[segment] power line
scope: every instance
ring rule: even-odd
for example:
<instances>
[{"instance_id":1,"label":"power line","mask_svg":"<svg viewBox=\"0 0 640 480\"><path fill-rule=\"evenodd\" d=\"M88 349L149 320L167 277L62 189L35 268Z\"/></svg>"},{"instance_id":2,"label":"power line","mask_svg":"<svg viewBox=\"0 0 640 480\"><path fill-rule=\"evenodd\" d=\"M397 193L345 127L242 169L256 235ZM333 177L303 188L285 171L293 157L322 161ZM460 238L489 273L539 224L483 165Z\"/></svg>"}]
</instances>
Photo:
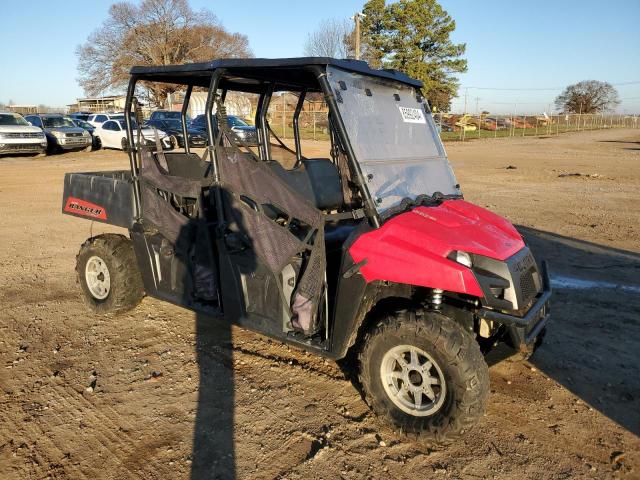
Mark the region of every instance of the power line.
<instances>
[{"instance_id":1,"label":"power line","mask_svg":"<svg viewBox=\"0 0 640 480\"><path fill-rule=\"evenodd\" d=\"M468 87L459 87L466 89L486 90L509 91L554 91L561 90L567 86L559 87L530 88L512 88L490 87L484 87L470 86ZM619 86L640 84L640 79L635 81L624 82L618 83L612 83L611 86Z\"/></svg>"}]
</instances>

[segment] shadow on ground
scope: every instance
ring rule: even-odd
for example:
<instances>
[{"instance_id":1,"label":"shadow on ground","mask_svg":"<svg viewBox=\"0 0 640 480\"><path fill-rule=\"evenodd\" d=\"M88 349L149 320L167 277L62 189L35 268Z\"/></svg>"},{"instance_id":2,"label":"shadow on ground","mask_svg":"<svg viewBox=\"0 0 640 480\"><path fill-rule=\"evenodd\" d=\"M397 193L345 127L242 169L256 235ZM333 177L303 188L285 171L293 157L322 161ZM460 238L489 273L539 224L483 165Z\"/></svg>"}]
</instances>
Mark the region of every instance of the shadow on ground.
<instances>
[{"instance_id":1,"label":"shadow on ground","mask_svg":"<svg viewBox=\"0 0 640 480\"><path fill-rule=\"evenodd\" d=\"M640 286L640 254L603 246L525 227L518 227L539 259L547 259L552 279L559 276L608 283L608 287L582 288L555 287L552 302L552 321L543 345L530 360L532 364L586 402L634 434L640 435L640 327L640 295L617 288L612 288L609 284Z\"/></svg>"},{"instance_id":2,"label":"shadow on ground","mask_svg":"<svg viewBox=\"0 0 640 480\"><path fill-rule=\"evenodd\" d=\"M640 142L629 141L617 140L603 140L599 142L602 143L617 143L625 145L638 145L635 147L626 147L622 149L626 150L629 150L636 151L640 150Z\"/></svg>"}]
</instances>

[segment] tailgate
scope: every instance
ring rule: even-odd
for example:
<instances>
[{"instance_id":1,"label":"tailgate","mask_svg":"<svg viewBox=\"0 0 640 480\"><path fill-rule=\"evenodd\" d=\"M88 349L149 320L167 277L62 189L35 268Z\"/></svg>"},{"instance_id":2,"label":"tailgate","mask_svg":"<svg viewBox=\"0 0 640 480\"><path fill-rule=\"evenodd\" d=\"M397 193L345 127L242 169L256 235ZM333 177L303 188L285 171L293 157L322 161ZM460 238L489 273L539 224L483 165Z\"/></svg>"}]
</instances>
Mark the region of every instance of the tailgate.
<instances>
[{"instance_id":1,"label":"tailgate","mask_svg":"<svg viewBox=\"0 0 640 480\"><path fill-rule=\"evenodd\" d=\"M113 171L107 172L65 173L62 207L62 213L126 228L130 228L134 221L134 201L131 175L129 171Z\"/></svg>"}]
</instances>

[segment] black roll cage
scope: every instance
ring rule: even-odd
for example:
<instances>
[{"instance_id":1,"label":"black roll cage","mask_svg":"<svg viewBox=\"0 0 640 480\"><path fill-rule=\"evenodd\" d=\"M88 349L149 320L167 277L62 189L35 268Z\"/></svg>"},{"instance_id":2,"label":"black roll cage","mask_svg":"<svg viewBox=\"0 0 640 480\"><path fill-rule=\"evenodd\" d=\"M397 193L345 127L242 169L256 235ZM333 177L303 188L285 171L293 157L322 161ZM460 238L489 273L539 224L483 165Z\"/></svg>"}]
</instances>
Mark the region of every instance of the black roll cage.
<instances>
[{"instance_id":1,"label":"black roll cage","mask_svg":"<svg viewBox=\"0 0 640 480\"><path fill-rule=\"evenodd\" d=\"M139 146L133 141L132 108L137 110L135 92L138 82L172 83L187 86L181 112L182 126L185 142L185 153L190 153L186 117L189 102L194 86L208 87L208 94L205 106L205 114L208 142L207 152L212 165L213 186L220 187L219 162L214 146L216 140L213 109L218 100L223 103L229 90L260 94L255 117L255 122L258 139L258 155L263 160L271 159L267 113L273 93L277 91L290 91L300 93L294 113L293 125L296 161L295 166L299 166L302 162L299 119L307 93L314 90L310 85L310 79L314 79L315 87L319 87L329 108L332 139L336 137L345 153L352 178L364 202L364 210L371 226L375 228L380 226L380 218L357 160L337 105L336 97L327 79L326 66L332 64L357 72L387 78L409 84L419 89L421 83L394 71L369 69L365 62L353 62L321 58L307 63L302 63L302 59L285 59L279 64L262 59L241 61L237 60L216 61L209 64L193 64L181 66L155 67L132 67L125 105L125 121L129 145L128 152L133 184L135 218L139 221L142 217L139 181ZM217 201L218 218L223 218L221 202ZM221 192L216 188L216 199L220 200ZM249 63L257 65L256 67L244 68Z\"/></svg>"}]
</instances>

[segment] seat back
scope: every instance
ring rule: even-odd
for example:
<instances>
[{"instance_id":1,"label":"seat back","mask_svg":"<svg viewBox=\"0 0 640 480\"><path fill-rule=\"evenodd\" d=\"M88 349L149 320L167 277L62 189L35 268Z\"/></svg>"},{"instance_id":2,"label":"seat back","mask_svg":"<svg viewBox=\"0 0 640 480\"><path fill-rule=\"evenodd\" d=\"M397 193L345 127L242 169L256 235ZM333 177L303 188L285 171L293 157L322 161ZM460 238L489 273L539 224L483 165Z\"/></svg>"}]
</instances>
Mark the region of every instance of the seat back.
<instances>
[{"instance_id":1,"label":"seat back","mask_svg":"<svg viewBox=\"0 0 640 480\"><path fill-rule=\"evenodd\" d=\"M318 158L316 159L308 159L302 161L306 175L310 184L317 207L324 210L335 209L343 205L344 201L339 172L335 164L325 158Z\"/></svg>"},{"instance_id":2,"label":"seat back","mask_svg":"<svg viewBox=\"0 0 640 480\"><path fill-rule=\"evenodd\" d=\"M338 208L344 203L339 173L336 167L330 160L323 158L302 160L302 167L289 170L284 169L281 164L275 161L270 161L266 162L270 169L275 173L291 187L315 205L318 209L325 210L330 210Z\"/></svg>"},{"instance_id":3,"label":"seat back","mask_svg":"<svg viewBox=\"0 0 640 480\"><path fill-rule=\"evenodd\" d=\"M211 163L204 161L195 153L169 152L165 152L164 155L166 161L169 174L173 176L196 180L201 180L206 177L211 167Z\"/></svg>"}]
</instances>

